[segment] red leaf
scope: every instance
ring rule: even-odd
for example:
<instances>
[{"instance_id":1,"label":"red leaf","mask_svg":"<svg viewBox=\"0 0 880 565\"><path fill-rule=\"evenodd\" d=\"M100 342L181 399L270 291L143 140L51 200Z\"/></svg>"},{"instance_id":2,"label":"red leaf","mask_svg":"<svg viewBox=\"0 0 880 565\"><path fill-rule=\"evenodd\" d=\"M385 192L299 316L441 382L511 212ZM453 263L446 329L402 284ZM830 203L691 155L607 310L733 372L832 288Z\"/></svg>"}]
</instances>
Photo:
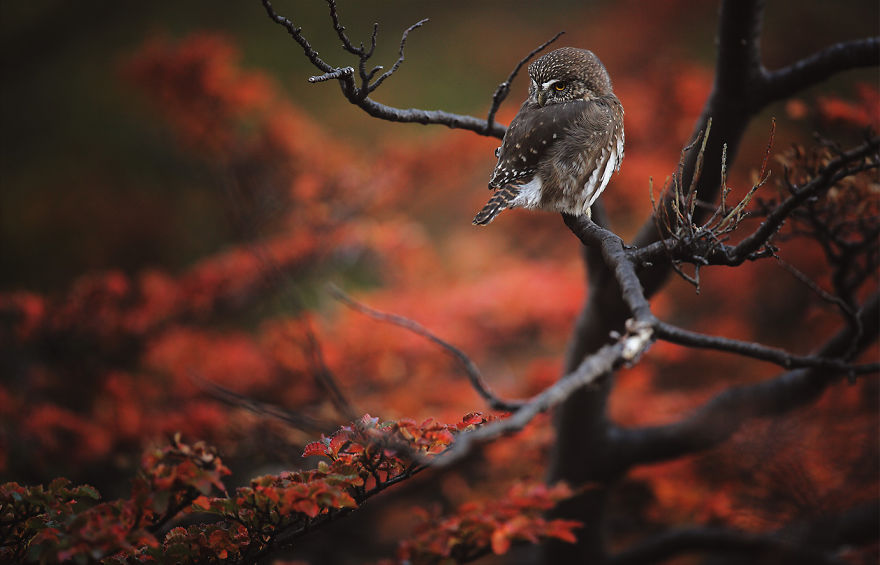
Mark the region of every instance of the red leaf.
<instances>
[{"instance_id":1,"label":"red leaf","mask_svg":"<svg viewBox=\"0 0 880 565\"><path fill-rule=\"evenodd\" d=\"M323 441L317 441L309 443L305 447L302 455L303 457L316 456L324 456L328 455L328 451L327 446Z\"/></svg>"}]
</instances>

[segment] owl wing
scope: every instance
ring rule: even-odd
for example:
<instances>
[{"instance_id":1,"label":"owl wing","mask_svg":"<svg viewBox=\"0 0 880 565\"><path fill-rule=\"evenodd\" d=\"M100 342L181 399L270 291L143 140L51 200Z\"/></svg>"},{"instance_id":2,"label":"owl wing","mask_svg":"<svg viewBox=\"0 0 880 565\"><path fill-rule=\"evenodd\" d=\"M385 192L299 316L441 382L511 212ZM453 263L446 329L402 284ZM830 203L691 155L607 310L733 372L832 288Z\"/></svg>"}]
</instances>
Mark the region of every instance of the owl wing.
<instances>
[{"instance_id":1,"label":"owl wing","mask_svg":"<svg viewBox=\"0 0 880 565\"><path fill-rule=\"evenodd\" d=\"M583 187L582 193L584 197L583 208L585 214L606 187L613 173L619 170L624 154L623 108L618 99L612 95L600 97L585 105L581 114L576 118L577 122L567 133L564 143L556 148L556 162L584 164L580 174L587 173L586 179L582 177Z\"/></svg>"},{"instance_id":2,"label":"owl wing","mask_svg":"<svg viewBox=\"0 0 880 565\"><path fill-rule=\"evenodd\" d=\"M531 179L548 150L562 137L564 131L584 114L591 104L579 100L561 104L557 104L541 107L529 102L523 105L507 129L498 153L498 160L489 182L489 187L494 190L513 183L522 184Z\"/></svg>"}]
</instances>

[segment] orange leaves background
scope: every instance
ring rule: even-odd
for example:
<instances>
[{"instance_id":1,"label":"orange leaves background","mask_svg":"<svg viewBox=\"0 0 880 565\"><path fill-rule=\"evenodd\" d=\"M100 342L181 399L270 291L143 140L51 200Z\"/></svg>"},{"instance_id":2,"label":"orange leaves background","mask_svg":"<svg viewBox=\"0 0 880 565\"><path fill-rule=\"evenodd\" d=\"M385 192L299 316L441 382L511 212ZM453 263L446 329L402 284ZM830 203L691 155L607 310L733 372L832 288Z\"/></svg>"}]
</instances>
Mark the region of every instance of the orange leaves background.
<instances>
[{"instance_id":1,"label":"orange leaves background","mask_svg":"<svg viewBox=\"0 0 880 565\"><path fill-rule=\"evenodd\" d=\"M3 161L3 234L11 250L0 259L0 479L38 484L62 474L112 494L124 491L143 449L177 432L218 445L239 486L258 473L302 467L301 448L345 422L316 376L315 335L322 359L358 412L406 422L453 422L485 408L454 362L434 345L399 328L380 324L331 301L323 286L332 281L375 308L411 317L469 354L503 396L528 397L558 378L569 331L586 295L578 244L555 215L512 211L483 231L469 223L488 195L485 185L498 141L465 132L377 122L344 103L332 83L307 86L308 69L296 45L266 18L257 2L231 7L205 3L201 14L151 12L153 29L126 28L132 18L115 15L130 39L102 61L109 71L77 90L68 76L48 84L42 75L22 77L30 92L5 86L4 137L20 141ZM428 14L435 20L411 36L405 66L375 94L382 102L484 115L492 91L522 55L564 26L563 44L590 47L605 61L626 111L627 158L603 199L617 232L630 237L650 212L649 179L659 188L671 171L711 88L715 5L679 0L672 2L543 3L517 12L477 5L466 19L454 7L393 3L383 6L340 5L354 35L379 18L381 61L394 60L398 29ZM722 521L757 530L803 512L829 508L844 489L845 470L876 453L876 385L840 390L782 423L752 425L728 446L703 458L638 469L621 489L649 493L624 504L651 523ZM801 345L834 329L828 307L771 262L734 269L704 270L701 295L677 279L653 303L655 313L692 329L806 351ZM609 416L626 427L671 422L726 386L768 378L778 369L760 363L658 343L642 363L617 375ZM411 500L436 502L449 509L487 497L505 498L514 480L540 480L553 434L547 417L523 432L486 449L484 459L432 489L417 489ZM878 126L878 94L870 76L854 73L828 87L776 106L778 149L806 139L814 128L847 141L866 125ZM835 40L869 34L871 1L834 6L770 11L764 42L773 63L782 64ZM215 398L205 381L251 399L315 418L327 429L303 431ZM766 141L770 115L757 118L730 178L735 195L746 192ZM301 19L323 56L343 64L323 8L279 3L278 10ZM772 468L796 465L814 498L754 505L763 494L779 490ZM389 501L384 521L407 529L376 527L380 546L414 533L407 501ZM810 275L821 254L803 241L790 241L782 255ZM515 503L508 523L488 533L495 552L531 533L517 528ZM5 7L9 40L24 37L35 16ZM742 488L742 474L761 453L772 461L750 488ZM870 472L848 488L854 500L877 495ZM520 76L498 120L510 120L526 89ZM792 29L809 29L815 45L791 43ZM43 114L70 123L71 131L46 129ZM68 55L86 61L105 45L87 37L91 51ZM32 122L22 122L9 108L19 108L31 102ZM178 532L181 544L220 532ZM548 526L548 535L563 537L577 530ZM469 507L475 518L490 514L480 501ZM74 61L53 53L54 71ZM57 12L66 23L90 15Z\"/></svg>"}]
</instances>

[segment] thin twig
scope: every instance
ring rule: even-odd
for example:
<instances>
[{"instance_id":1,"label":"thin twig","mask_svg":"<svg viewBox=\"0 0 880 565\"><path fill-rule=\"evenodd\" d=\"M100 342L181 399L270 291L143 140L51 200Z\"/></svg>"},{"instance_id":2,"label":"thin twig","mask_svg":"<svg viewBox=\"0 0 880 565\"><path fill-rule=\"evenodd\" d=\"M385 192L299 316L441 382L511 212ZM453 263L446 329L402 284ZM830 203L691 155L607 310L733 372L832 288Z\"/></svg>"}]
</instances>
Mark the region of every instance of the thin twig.
<instances>
[{"instance_id":1,"label":"thin twig","mask_svg":"<svg viewBox=\"0 0 880 565\"><path fill-rule=\"evenodd\" d=\"M293 39L297 41L303 49L306 56L317 68L326 73L332 72L334 68L323 61L302 33L302 28L294 25L289 19L278 14L272 6L270 0L261 0L264 7L267 13L271 19L286 29Z\"/></svg>"},{"instance_id":2,"label":"thin twig","mask_svg":"<svg viewBox=\"0 0 880 565\"><path fill-rule=\"evenodd\" d=\"M335 0L327 0L332 23L337 35L342 42L343 48L350 53L360 56L364 55L364 49L362 45L359 49L353 45L345 32L345 28L340 21Z\"/></svg>"},{"instance_id":3,"label":"thin twig","mask_svg":"<svg viewBox=\"0 0 880 565\"><path fill-rule=\"evenodd\" d=\"M608 449L618 457L614 463L620 473L635 465L670 460L709 449L725 441L750 419L783 414L813 401L831 384L839 380L835 373L824 368L811 367L797 369L758 383L728 388L679 421L661 426L627 429L616 428L608 435L612 444ZM880 292L870 298L858 313L864 331L857 338L854 328L845 326L814 354L820 358L838 358L847 351L853 356L875 341L880 333Z\"/></svg>"},{"instance_id":4,"label":"thin twig","mask_svg":"<svg viewBox=\"0 0 880 565\"><path fill-rule=\"evenodd\" d=\"M377 43L378 24L374 24L369 47L356 47L346 35L334 2L327 0L331 7L331 18L337 34L343 42L343 49L347 52L358 56L358 71L361 81L360 87L356 84L353 72L343 71L347 66L336 67L327 63L321 58L302 33L302 28L295 25L291 20L278 14L272 6L270 0L260 0L271 20L284 27L288 33L302 48L307 58L323 74L312 77L311 82L324 82L328 80L337 79L344 97L351 103L375 118L394 122L444 125L450 128L468 130L484 136L503 138L506 128L496 123L488 125L485 119L437 110L430 111L417 108L399 108L382 104L372 99L368 96L399 68L404 59L404 48L409 32L424 24L428 20L423 20L411 26L404 31L401 39L399 56L393 67L381 75L372 84L368 83L384 67L376 66L370 71L366 72L366 62L373 54Z\"/></svg>"},{"instance_id":5,"label":"thin twig","mask_svg":"<svg viewBox=\"0 0 880 565\"><path fill-rule=\"evenodd\" d=\"M377 320L395 325L427 339L440 346L458 361L477 393L485 400L492 409L506 411L516 410L523 405L522 401L506 400L499 397L494 393L484 379L476 364L460 349L435 335L423 326L412 320L402 316L378 311L363 304L353 299L336 286L328 284L328 290L334 298L350 308Z\"/></svg>"},{"instance_id":6,"label":"thin twig","mask_svg":"<svg viewBox=\"0 0 880 565\"><path fill-rule=\"evenodd\" d=\"M492 101L487 117L486 122L487 131L493 128L495 116L500 106L508 95L513 81L518 73L525 64L538 53L554 42L566 32L560 31L554 36L533 50L527 55L521 59L504 82L500 83L493 94Z\"/></svg>"},{"instance_id":7,"label":"thin twig","mask_svg":"<svg viewBox=\"0 0 880 565\"><path fill-rule=\"evenodd\" d=\"M358 413L353 404L342 391L334 374L326 363L321 343L314 330L311 318L307 317L304 324L308 358L312 374L320 387L324 389L334 407L345 420L353 420L358 417Z\"/></svg>"},{"instance_id":8,"label":"thin twig","mask_svg":"<svg viewBox=\"0 0 880 565\"><path fill-rule=\"evenodd\" d=\"M815 281L792 264L784 260L779 256L774 254L777 264L783 269L808 288L822 300L834 305L838 308L848 317L856 316L855 314L846 302L839 297L833 295L824 289Z\"/></svg>"},{"instance_id":9,"label":"thin twig","mask_svg":"<svg viewBox=\"0 0 880 565\"><path fill-rule=\"evenodd\" d=\"M258 415L271 417L287 423L294 428L315 434L320 433L326 433L336 427L335 423L315 418L304 414L291 411L269 404L261 402L233 391L209 380L195 371L189 371L188 375L194 383L222 402L232 406L244 408Z\"/></svg>"},{"instance_id":10,"label":"thin twig","mask_svg":"<svg viewBox=\"0 0 880 565\"><path fill-rule=\"evenodd\" d=\"M404 52L407 39L410 32L420 27L429 21L429 19L425 18L407 28L402 35L399 48L399 56L390 69L381 75L371 84L367 88L367 94L371 93L377 89L384 81L398 70L404 60Z\"/></svg>"},{"instance_id":11,"label":"thin twig","mask_svg":"<svg viewBox=\"0 0 880 565\"><path fill-rule=\"evenodd\" d=\"M691 331L657 320L653 325L656 337L663 340L685 346L697 348L728 352L773 363L787 369L812 367L825 369L835 374L863 375L880 371L880 363L872 363L860 365L850 365L842 359L817 356L805 356L793 354L783 350L762 345L757 343L738 340L717 336L713 336Z\"/></svg>"}]
</instances>

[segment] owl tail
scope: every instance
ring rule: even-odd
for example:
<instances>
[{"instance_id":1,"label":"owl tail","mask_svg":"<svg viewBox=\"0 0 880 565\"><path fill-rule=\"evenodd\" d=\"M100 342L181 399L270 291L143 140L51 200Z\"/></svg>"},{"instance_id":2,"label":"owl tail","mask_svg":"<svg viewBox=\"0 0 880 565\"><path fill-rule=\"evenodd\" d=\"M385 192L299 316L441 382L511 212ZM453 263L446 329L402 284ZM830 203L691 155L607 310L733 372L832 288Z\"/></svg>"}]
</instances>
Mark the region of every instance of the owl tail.
<instances>
[{"instance_id":1,"label":"owl tail","mask_svg":"<svg viewBox=\"0 0 880 565\"><path fill-rule=\"evenodd\" d=\"M487 225L494 220L494 218L504 210L511 207L512 202L519 193L518 189L512 186L506 186L496 191L483 208L478 212L473 221L473 225Z\"/></svg>"}]
</instances>

